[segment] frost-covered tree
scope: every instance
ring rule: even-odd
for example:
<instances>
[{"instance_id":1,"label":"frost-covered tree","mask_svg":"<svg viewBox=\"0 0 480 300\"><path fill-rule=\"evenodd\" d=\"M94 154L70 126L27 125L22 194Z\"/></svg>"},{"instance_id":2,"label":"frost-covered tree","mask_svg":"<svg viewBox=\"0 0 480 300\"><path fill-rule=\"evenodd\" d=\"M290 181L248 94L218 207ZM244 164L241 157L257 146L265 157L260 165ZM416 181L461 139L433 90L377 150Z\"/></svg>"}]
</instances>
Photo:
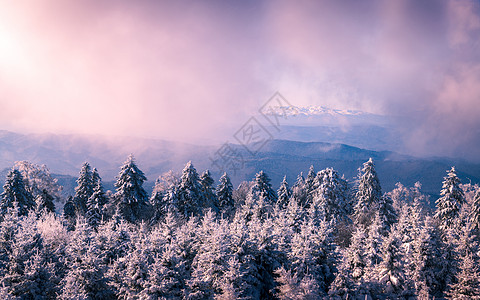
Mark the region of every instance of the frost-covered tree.
<instances>
[{"instance_id":1,"label":"frost-covered tree","mask_svg":"<svg viewBox=\"0 0 480 300\"><path fill-rule=\"evenodd\" d=\"M278 284L277 289L278 291L276 295L279 299L283 300L298 299L318 299L321 293L320 293L318 285L314 279L310 276L305 276L301 279L295 274L290 271L285 270L284 267L282 267L274 272L278 276L276 280Z\"/></svg>"},{"instance_id":2,"label":"frost-covered tree","mask_svg":"<svg viewBox=\"0 0 480 300\"><path fill-rule=\"evenodd\" d=\"M44 189L41 194L40 194L35 198L36 206L36 210L38 214L42 213L43 212L55 212L55 210L54 197L50 195L46 189Z\"/></svg>"},{"instance_id":3,"label":"frost-covered tree","mask_svg":"<svg viewBox=\"0 0 480 300\"><path fill-rule=\"evenodd\" d=\"M292 196L300 205L305 206L307 201L305 185L305 179L302 172L298 176L296 181L292 188Z\"/></svg>"},{"instance_id":4,"label":"frost-covered tree","mask_svg":"<svg viewBox=\"0 0 480 300\"><path fill-rule=\"evenodd\" d=\"M447 293L448 298L453 299L480 299L480 271L478 267L478 260L475 260L473 254L469 253L469 254L460 257L460 261L459 270L456 276L456 282L450 285L449 290Z\"/></svg>"},{"instance_id":5,"label":"frost-covered tree","mask_svg":"<svg viewBox=\"0 0 480 300\"><path fill-rule=\"evenodd\" d=\"M32 194L34 198L35 198L42 194L46 190L48 194L54 198L54 201L59 201L61 198L61 192L63 188L58 184L58 180L52 177L48 168L46 165L39 165L31 163L27 161L17 161L13 168L19 170L22 175L24 182L26 190Z\"/></svg>"},{"instance_id":6,"label":"frost-covered tree","mask_svg":"<svg viewBox=\"0 0 480 300\"><path fill-rule=\"evenodd\" d=\"M271 205L275 204L276 200L277 200L277 196L271 185L270 180L268 176L264 171L260 171L260 172L256 174L253 185L250 191L251 195L256 199L262 199L267 203L265 204Z\"/></svg>"},{"instance_id":7,"label":"frost-covered tree","mask_svg":"<svg viewBox=\"0 0 480 300\"><path fill-rule=\"evenodd\" d=\"M315 191L313 192L312 203L310 206L310 211L315 210L322 210L323 217L328 221L333 220L336 222L343 221L347 221L348 219L349 204L347 192L348 189L346 180L345 180L339 176L338 172L331 168L327 168L317 173L314 183L316 187Z\"/></svg>"},{"instance_id":8,"label":"frost-covered tree","mask_svg":"<svg viewBox=\"0 0 480 300\"><path fill-rule=\"evenodd\" d=\"M418 297L424 296L424 298L430 296L439 295L441 292L441 285L438 274L442 268L441 249L442 246L440 234L434 224L432 218L428 217L423 221L423 226L421 227L417 237L413 241L410 248L406 252L406 256L410 256L411 260L406 262L412 267L406 269L406 274L412 282L413 288Z\"/></svg>"},{"instance_id":9,"label":"frost-covered tree","mask_svg":"<svg viewBox=\"0 0 480 300\"><path fill-rule=\"evenodd\" d=\"M202 195L202 188L198 174L191 161L186 164L183 170L181 177L177 195L177 206L178 210L183 216L187 218L193 215L194 216L199 215L204 207L204 199Z\"/></svg>"},{"instance_id":10,"label":"frost-covered tree","mask_svg":"<svg viewBox=\"0 0 480 300\"><path fill-rule=\"evenodd\" d=\"M179 175L178 175L172 171L168 171L157 178L152 193L150 200L150 203L154 211L151 223L155 223L163 220L169 211L173 211L175 206L177 205L177 194L180 181Z\"/></svg>"},{"instance_id":11,"label":"frost-covered tree","mask_svg":"<svg viewBox=\"0 0 480 300\"><path fill-rule=\"evenodd\" d=\"M89 224L94 227L97 227L99 223L103 220L105 213L105 207L108 203L108 199L104 191L101 178L96 169L94 168L92 172L92 179L94 186L93 193L90 197L87 202L87 207L86 218Z\"/></svg>"},{"instance_id":12,"label":"frost-covered tree","mask_svg":"<svg viewBox=\"0 0 480 300\"><path fill-rule=\"evenodd\" d=\"M286 176L284 176L284 177L277 192L278 197L277 204L279 207L284 208L286 207L289 201L292 194L292 192L289 187L288 183L286 179Z\"/></svg>"},{"instance_id":13,"label":"frost-covered tree","mask_svg":"<svg viewBox=\"0 0 480 300\"><path fill-rule=\"evenodd\" d=\"M382 260L378 268L378 281L382 286L382 293L391 297L401 297L405 289L405 277L403 265L403 255L401 247L401 242L396 231L392 231L384 241L381 247Z\"/></svg>"},{"instance_id":14,"label":"frost-covered tree","mask_svg":"<svg viewBox=\"0 0 480 300\"><path fill-rule=\"evenodd\" d=\"M227 173L224 173L220 178L216 191L218 207L220 211L228 216L232 214L235 205L233 197L233 186Z\"/></svg>"},{"instance_id":15,"label":"frost-covered tree","mask_svg":"<svg viewBox=\"0 0 480 300\"><path fill-rule=\"evenodd\" d=\"M471 221L475 228L480 229L480 188L478 188L475 194L473 204L472 202L471 215Z\"/></svg>"},{"instance_id":16,"label":"frost-covered tree","mask_svg":"<svg viewBox=\"0 0 480 300\"><path fill-rule=\"evenodd\" d=\"M4 215L8 208L13 208L14 204L18 207L19 215L26 215L28 211L35 208L35 202L32 195L26 190L21 173L17 170L13 169L8 172L5 183L3 187L3 192L0 196L1 197L0 208L2 215Z\"/></svg>"},{"instance_id":17,"label":"frost-covered tree","mask_svg":"<svg viewBox=\"0 0 480 300\"><path fill-rule=\"evenodd\" d=\"M136 165L133 155L130 155L121 168L115 184L116 190L114 197L116 206L121 216L126 220L130 222L134 222L145 217L148 212L146 210L148 196L142 184L147 180L143 172Z\"/></svg>"},{"instance_id":18,"label":"frost-covered tree","mask_svg":"<svg viewBox=\"0 0 480 300\"><path fill-rule=\"evenodd\" d=\"M378 215L381 221L384 232L385 233L386 233L391 230L390 229L393 224L397 222L397 213L394 208L392 199L387 195L383 195L379 200L377 207L378 207Z\"/></svg>"},{"instance_id":19,"label":"frost-covered tree","mask_svg":"<svg viewBox=\"0 0 480 300\"><path fill-rule=\"evenodd\" d=\"M87 203L88 199L92 196L93 192L94 184L92 176L92 172L90 164L86 161L82 166L77 181L77 185L75 188L74 205L75 203L76 211L77 215L85 216L87 209Z\"/></svg>"},{"instance_id":20,"label":"frost-covered tree","mask_svg":"<svg viewBox=\"0 0 480 300\"><path fill-rule=\"evenodd\" d=\"M292 270L296 273L300 280L307 276L311 276L318 286L322 294L326 293L329 285L335 279L334 270L334 266L336 262L335 253L335 246L333 242L332 229L328 222L324 221L316 225L312 221L302 224L299 232L294 234L292 238L290 254L288 252L288 257L292 266Z\"/></svg>"},{"instance_id":21,"label":"frost-covered tree","mask_svg":"<svg viewBox=\"0 0 480 300\"><path fill-rule=\"evenodd\" d=\"M316 188L315 183L316 173L312 164L309 169L309 171L305 180L304 188L305 188L306 197L306 201L305 205L307 206L311 203L313 196L313 192L314 192Z\"/></svg>"},{"instance_id":22,"label":"frost-covered tree","mask_svg":"<svg viewBox=\"0 0 480 300\"><path fill-rule=\"evenodd\" d=\"M436 209L435 217L440 223L440 228L445 231L446 230L451 229L455 222L455 221L459 214L461 207L465 201L463 192L460 186L460 180L457 176L454 166L451 170L447 171L448 175L444 179L441 192L440 193L441 197L436 201L437 211Z\"/></svg>"},{"instance_id":23,"label":"frost-covered tree","mask_svg":"<svg viewBox=\"0 0 480 300\"><path fill-rule=\"evenodd\" d=\"M366 226L370 224L373 212L376 208L382 196L381 186L374 165L373 161L371 158L363 164L363 168L359 170L359 174L358 176L355 196L354 217L355 224Z\"/></svg>"},{"instance_id":24,"label":"frost-covered tree","mask_svg":"<svg viewBox=\"0 0 480 300\"><path fill-rule=\"evenodd\" d=\"M200 176L199 180L201 187L202 195L205 208L211 208L216 211L218 209L217 204L217 200L215 192L214 181L209 170L205 170Z\"/></svg>"}]
</instances>

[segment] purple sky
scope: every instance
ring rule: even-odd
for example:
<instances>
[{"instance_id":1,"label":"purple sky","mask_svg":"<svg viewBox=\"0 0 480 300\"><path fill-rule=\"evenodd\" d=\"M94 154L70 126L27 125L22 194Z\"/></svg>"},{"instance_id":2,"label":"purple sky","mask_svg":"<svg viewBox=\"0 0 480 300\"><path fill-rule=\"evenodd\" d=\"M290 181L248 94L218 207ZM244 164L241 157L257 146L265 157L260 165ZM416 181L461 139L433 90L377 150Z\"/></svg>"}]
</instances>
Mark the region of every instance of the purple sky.
<instances>
[{"instance_id":1,"label":"purple sky","mask_svg":"<svg viewBox=\"0 0 480 300\"><path fill-rule=\"evenodd\" d=\"M95 133L102 134L146 136L195 141L202 139L224 141L277 90L294 105L324 105L336 108L358 109L381 114L401 116L404 133L402 137L415 154L453 155L480 158L480 1L178 1L97 1L54 1L0 0L0 129L27 132Z\"/></svg>"}]
</instances>

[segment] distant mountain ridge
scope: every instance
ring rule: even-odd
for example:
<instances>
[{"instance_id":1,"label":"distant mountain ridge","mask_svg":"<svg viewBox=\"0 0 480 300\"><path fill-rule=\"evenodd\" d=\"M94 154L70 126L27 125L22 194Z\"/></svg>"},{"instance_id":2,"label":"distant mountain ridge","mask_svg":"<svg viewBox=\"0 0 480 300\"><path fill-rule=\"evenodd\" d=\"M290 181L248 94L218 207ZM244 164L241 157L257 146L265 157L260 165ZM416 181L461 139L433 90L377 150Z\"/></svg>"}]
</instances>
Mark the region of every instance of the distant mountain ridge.
<instances>
[{"instance_id":1,"label":"distant mountain ridge","mask_svg":"<svg viewBox=\"0 0 480 300\"><path fill-rule=\"evenodd\" d=\"M83 162L87 161L98 169L108 188L113 190L113 183L121 165L130 153L134 154L140 167L148 177L147 191L151 193L151 187L158 176L170 169L180 173L186 162L191 160L199 172L210 169L216 181L220 176L220 170L216 169L211 160L219 146L202 146L152 139L130 138L110 138L97 136L63 135L46 134L42 135L26 135L9 132L0 131L0 170L10 169L15 161L24 160L39 164L46 164L53 173L66 185L67 192L72 192L75 185L75 179ZM333 167L352 183L362 163L373 157L384 191L390 191L398 181L410 187L418 180L423 184L423 190L430 194L439 194L445 171L453 165L457 167L459 177L465 182L480 183L480 165L458 160L440 158L422 159L400 154L390 151L373 151L338 143L314 142L303 142L284 140L271 140L263 146L259 152L253 156L241 145L231 144L228 145L243 157L243 167L236 172L229 171L233 184L237 185L243 181L251 180L259 170L264 170L271 178L274 188L278 186L285 174L291 186L300 172L307 173L310 165L314 165L316 171L329 167Z\"/></svg>"}]
</instances>

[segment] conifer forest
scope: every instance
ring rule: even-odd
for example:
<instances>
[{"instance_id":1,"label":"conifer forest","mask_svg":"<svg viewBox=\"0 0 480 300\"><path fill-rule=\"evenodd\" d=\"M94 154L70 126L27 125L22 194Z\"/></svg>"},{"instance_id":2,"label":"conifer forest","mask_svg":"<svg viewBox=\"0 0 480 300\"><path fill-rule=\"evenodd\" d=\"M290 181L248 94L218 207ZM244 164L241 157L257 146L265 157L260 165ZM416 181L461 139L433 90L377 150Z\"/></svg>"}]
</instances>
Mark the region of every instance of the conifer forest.
<instances>
[{"instance_id":1,"label":"conifer forest","mask_svg":"<svg viewBox=\"0 0 480 300\"><path fill-rule=\"evenodd\" d=\"M359 167L356 180L347 180L334 169L315 170L313 165L306 175L299 174L295 182L288 183L285 176L277 191L273 189L266 170L258 172L251 182L244 182L235 189L226 173L216 181L208 170L199 173L190 161L179 175L171 171L159 177L151 194L142 186L147 179L131 155L121 167L113 191L105 191L99 172L88 163L84 163L79 172L75 194L63 200L60 194L61 188L45 166L39 166L25 161L16 163L5 179L0 207L0 299L480 299L479 241L480 209L480 189L475 185L461 183L454 167L446 172L438 200L422 193L420 182L409 188L399 183L390 191L383 191L372 158Z\"/></svg>"}]
</instances>

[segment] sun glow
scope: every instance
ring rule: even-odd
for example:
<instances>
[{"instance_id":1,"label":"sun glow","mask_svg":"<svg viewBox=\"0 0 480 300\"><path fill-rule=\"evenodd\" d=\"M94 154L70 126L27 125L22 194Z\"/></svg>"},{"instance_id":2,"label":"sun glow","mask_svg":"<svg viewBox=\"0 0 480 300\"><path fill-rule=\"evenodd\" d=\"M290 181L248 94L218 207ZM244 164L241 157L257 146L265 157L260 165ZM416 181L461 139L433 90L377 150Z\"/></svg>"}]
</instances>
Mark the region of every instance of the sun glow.
<instances>
[{"instance_id":1,"label":"sun glow","mask_svg":"<svg viewBox=\"0 0 480 300\"><path fill-rule=\"evenodd\" d=\"M28 58L26 47L17 36L13 33L6 30L0 25L0 66L4 72L8 72L11 76L12 73L28 71L29 67Z\"/></svg>"}]
</instances>

